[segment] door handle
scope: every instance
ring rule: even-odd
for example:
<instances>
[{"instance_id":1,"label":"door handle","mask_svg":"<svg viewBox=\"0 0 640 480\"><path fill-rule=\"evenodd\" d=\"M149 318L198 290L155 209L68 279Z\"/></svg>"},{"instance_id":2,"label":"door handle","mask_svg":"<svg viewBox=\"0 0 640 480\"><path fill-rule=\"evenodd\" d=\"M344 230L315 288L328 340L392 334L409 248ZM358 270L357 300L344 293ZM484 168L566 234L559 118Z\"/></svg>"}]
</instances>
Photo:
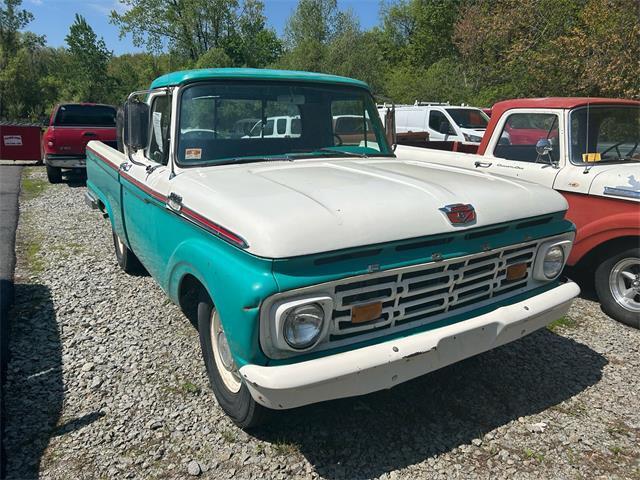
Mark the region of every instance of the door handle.
<instances>
[{"instance_id":1,"label":"door handle","mask_svg":"<svg viewBox=\"0 0 640 480\"><path fill-rule=\"evenodd\" d=\"M483 168L487 168L491 166L493 164L490 162L475 161L474 166L477 168L481 167Z\"/></svg>"},{"instance_id":2,"label":"door handle","mask_svg":"<svg viewBox=\"0 0 640 480\"><path fill-rule=\"evenodd\" d=\"M97 136L97 134L93 132L89 131L83 133L83 136L89 137L93 137Z\"/></svg>"},{"instance_id":3,"label":"door handle","mask_svg":"<svg viewBox=\"0 0 640 480\"><path fill-rule=\"evenodd\" d=\"M180 212L181 209L183 205L182 202L182 197L179 195L173 192L171 192L168 197L167 199L167 203L166 204L168 208L176 212Z\"/></svg>"}]
</instances>

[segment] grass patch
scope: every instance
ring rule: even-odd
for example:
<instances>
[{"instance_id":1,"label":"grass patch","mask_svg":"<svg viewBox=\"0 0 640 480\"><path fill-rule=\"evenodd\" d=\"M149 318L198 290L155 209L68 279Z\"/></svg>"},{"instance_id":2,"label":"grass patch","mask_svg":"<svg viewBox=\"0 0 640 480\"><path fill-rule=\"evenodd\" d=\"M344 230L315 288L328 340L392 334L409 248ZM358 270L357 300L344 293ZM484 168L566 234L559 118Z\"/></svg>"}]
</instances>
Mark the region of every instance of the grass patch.
<instances>
[{"instance_id":1,"label":"grass patch","mask_svg":"<svg viewBox=\"0 0 640 480\"><path fill-rule=\"evenodd\" d=\"M533 459L539 462L543 462L544 460L544 455L540 453L538 453L529 448L525 448L523 452L524 453L524 457L528 459Z\"/></svg>"},{"instance_id":2,"label":"grass patch","mask_svg":"<svg viewBox=\"0 0 640 480\"><path fill-rule=\"evenodd\" d=\"M39 238L32 234L29 239L23 244L23 253L25 262L29 271L35 274L41 273L45 269L45 264L40 255L41 249L41 243Z\"/></svg>"},{"instance_id":3,"label":"grass patch","mask_svg":"<svg viewBox=\"0 0 640 480\"><path fill-rule=\"evenodd\" d=\"M297 454L299 450L297 445L295 443L283 441L276 441L272 446L273 453L277 456L288 456Z\"/></svg>"},{"instance_id":4,"label":"grass patch","mask_svg":"<svg viewBox=\"0 0 640 480\"><path fill-rule=\"evenodd\" d=\"M181 385L181 390L189 394L200 394L202 389L197 385L196 385L191 382L187 381Z\"/></svg>"},{"instance_id":5,"label":"grass patch","mask_svg":"<svg viewBox=\"0 0 640 480\"><path fill-rule=\"evenodd\" d=\"M33 167L31 168L25 168L21 184L21 198L26 201L34 199L46 192L50 185L47 181L36 177L33 174Z\"/></svg>"},{"instance_id":6,"label":"grass patch","mask_svg":"<svg viewBox=\"0 0 640 480\"><path fill-rule=\"evenodd\" d=\"M570 329L575 328L578 324L578 322L568 316L564 316L559 319L551 323L547 327L547 329L553 332L555 332L561 329Z\"/></svg>"}]
</instances>

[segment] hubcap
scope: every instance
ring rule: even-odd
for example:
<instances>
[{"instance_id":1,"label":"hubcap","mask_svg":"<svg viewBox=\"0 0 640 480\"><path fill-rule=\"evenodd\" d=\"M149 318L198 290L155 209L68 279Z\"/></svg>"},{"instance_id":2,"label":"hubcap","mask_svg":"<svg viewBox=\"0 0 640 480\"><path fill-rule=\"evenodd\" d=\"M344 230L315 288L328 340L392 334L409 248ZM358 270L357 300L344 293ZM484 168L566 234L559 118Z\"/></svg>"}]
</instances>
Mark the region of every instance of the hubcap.
<instances>
[{"instance_id":1,"label":"hubcap","mask_svg":"<svg viewBox=\"0 0 640 480\"><path fill-rule=\"evenodd\" d=\"M211 340L216 366L219 373L227 389L236 394L241 389L241 380L236 366L232 356L226 336L218 317L217 312L214 308L211 315L210 328Z\"/></svg>"},{"instance_id":2,"label":"hubcap","mask_svg":"<svg viewBox=\"0 0 640 480\"><path fill-rule=\"evenodd\" d=\"M634 312L640 312L640 258L626 258L619 261L612 269L609 278L609 285L612 294L617 303L627 310Z\"/></svg>"}]
</instances>

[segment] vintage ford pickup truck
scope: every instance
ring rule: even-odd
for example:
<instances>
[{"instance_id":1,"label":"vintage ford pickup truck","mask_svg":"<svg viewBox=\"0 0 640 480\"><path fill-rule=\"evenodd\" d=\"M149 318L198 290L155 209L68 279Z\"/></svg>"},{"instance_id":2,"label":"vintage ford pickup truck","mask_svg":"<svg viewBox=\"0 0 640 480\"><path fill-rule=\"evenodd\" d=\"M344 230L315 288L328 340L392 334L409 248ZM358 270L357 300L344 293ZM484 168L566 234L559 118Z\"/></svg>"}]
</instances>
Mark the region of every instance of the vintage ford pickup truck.
<instances>
[{"instance_id":1,"label":"vintage ford pickup truck","mask_svg":"<svg viewBox=\"0 0 640 480\"><path fill-rule=\"evenodd\" d=\"M577 227L577 235L568 263L582 277L588 276L593 282L603 310L613 318L635 328L640 328L640 101L598 98L539 98L502 101L494 105L487 130L476 156L400 146L397 153L404 158L460 167L542 184L562 193L569 205L567 216Z\"/></svg>"},{"instance_id":2,"label":"vintage ford pickup truck","mask_svg":"<svg viewBox=\"0 0 640 480\"><path fill-rule=\"evenodd\" d=\"M205 366L220 407L241 427L255 426L270 409L283 409L385 389L531 333L566 314L579 287L559 278L574 237L574 226L564 218L567 202L550 188L395 157L388 143L367 84L353 79L314 73L244 69L210 69L170 73L155 80L148 91L132 93L124 108L123 153L100 142L90 142L87 151L87 202L110 218L118 263L126 272L136 268L138 260L198 327ZM296 118L296 128L283 136L270 135L267 122L286 117ZM360 119L361 128L349 128L345 136L334 129L339 118ZM247 135L241 126L257 119L266 125L262 135Z\"/></svg>"}]
</instances>

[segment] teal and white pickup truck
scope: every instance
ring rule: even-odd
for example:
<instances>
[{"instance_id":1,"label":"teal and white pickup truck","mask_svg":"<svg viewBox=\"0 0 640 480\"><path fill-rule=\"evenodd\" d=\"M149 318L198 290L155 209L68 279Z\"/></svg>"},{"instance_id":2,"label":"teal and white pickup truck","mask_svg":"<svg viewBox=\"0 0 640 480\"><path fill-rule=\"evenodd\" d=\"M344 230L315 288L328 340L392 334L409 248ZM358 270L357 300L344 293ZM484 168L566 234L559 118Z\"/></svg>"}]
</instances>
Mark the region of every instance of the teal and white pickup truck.
<instances>
[{"instance_id":1,"label":"teal and white pickup truck","mask_svg":"<svg viewBox=\"0 0 640 480\"><path fill-rule=\"evenodd\" d=\"M579 290L576 284L559 279L574 238L574 226L564 218L567 204L560 194L542 186L396 157L389 144L367 84L353 79L315 73L248 69L206 69L172 73L155 79L148 91L132 93L124 108L123 153L100 142L90 142L87 151L87 203L105 213L111 223L118 264L128 272L141 263L168 295L198 327L203 356L211 384L220 406L241 428L256 425L270 409L284 409L386 389L452 363L518 339L565 315ZM295 118L296 128L283 136L246 134L245 126L259 120L265 125L276 118ZM336 119L349 117L348 133L335 130Z\"/></svg>"}]
</instances>

